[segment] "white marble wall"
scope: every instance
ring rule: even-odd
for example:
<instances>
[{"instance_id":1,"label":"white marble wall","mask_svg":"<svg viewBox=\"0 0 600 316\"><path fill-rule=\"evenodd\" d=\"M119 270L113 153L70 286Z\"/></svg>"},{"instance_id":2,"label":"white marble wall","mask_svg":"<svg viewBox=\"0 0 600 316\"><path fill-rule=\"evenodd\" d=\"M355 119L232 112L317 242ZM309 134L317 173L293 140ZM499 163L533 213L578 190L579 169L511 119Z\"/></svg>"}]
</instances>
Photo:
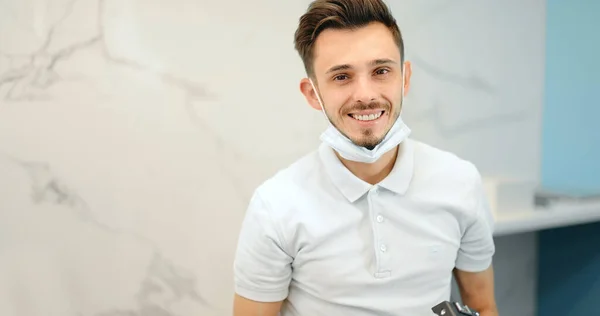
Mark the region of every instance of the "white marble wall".
<instances>
[{"instance_id":1,"label":"white marble wall","mask_svg":"<svg viewBox=\"0 0 600 316\"><path fill-rule=\"evenodd\" d=\"M307 106L297 88L304 69L293 48L293 31L309 1L256 0L252 1L134 0L0 0L0 315L7 316L230 315L232 291L232 260L238 231L249 195L260 181L315 147L325 123L321 115ZM532 179L538 178L539 122L543 68L544 1L403 1L389 1L403 31L414 74L413 89L407 101L405 115L417 138L452 151L475 162L486 176L520 176ZM520 286L508 279L524 279L519 273L500 268L503 287ZM501 305L509 305L512 296L500 297Z\"/></svg>"}]
</instances>

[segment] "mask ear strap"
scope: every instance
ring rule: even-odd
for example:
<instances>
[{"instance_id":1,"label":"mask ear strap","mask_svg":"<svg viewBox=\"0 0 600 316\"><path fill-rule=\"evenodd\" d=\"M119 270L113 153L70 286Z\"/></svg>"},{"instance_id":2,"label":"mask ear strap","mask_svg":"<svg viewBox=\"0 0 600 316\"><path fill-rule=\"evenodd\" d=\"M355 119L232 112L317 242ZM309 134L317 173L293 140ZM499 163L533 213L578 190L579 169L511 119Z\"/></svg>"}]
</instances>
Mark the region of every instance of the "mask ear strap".
<instances>
[{"instance_id":1,"label":"mask ear strap","mask_svg":"<svg viewBox=\"0 0 600 316\"><path fill-rule=\"evenodd\" d=\"M321 106L321 111L323 115L324 115L326 119L331 125L331 126L335 126L333 124L327 115L324 108L324 104L320 96L319 92L313 82L312 79L309 78L309 80L314 91L320 106Z\"/></svg>"},{"instance_id":2,"label":"mask ear strap","mask_svg":"<svg viewBox=\"0 0 600 316\"><path fill-rule=\"evenodd\" d=\"M315 86L313 81L309 77L309 81L311 85L316 96L320 106L321 106L322 111L324 111L324 106L319 94L319 93Z\"/></svg>"},{"instance_id":3,"label":"mask ear strap","mask_svg":"<svg viewBox=\"0 0 600 316\"><path fill-rule=\"evenodd\" d=\"M402 114L404 102L405 83L405 79L406 69L405 64L402 65L402 69L401 92L401 100L400 104L401 108L400 111L400 115Z\"/></svg>"}]
</instances>

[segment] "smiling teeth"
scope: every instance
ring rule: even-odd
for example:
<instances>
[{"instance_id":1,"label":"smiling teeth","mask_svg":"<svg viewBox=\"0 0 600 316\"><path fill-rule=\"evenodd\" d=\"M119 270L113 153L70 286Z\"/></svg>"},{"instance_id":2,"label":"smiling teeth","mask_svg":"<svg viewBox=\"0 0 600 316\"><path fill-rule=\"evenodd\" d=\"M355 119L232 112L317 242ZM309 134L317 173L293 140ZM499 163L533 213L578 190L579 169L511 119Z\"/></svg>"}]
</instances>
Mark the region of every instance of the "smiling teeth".
<instances>
[{"instance_id":1,"label":"smiling teeth","mask_svg":"<svg viewBox=\"0 0 600 316\"><path fill-rule=\"evenodd\" d=\"M357 120L364 121L369 121L374 120L378 118L382 115L383 112L380 112L376 114L364 115L352 115L353 118Z\"/></svg>"}]
</instances>

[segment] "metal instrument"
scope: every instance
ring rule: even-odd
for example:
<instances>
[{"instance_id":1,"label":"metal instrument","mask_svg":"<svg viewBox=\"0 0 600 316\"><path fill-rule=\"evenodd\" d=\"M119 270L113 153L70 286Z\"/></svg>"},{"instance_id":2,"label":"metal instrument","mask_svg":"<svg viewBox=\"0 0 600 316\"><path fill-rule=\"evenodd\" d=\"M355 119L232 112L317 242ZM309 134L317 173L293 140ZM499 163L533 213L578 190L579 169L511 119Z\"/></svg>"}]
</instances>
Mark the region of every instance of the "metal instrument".
<instances>
[{"instance_id":1,"label":"metal instrument","mask_svg":"<svg viewBox=\"0 0 600 316\"><path fill-rule=\"evenodd\" d=\"M432 306L432 310L436 315L445 316L479 316L480 314L476 311L472 309L467 306L457 302L444 301L433 307Z\"/></svg>"}]
</instances>

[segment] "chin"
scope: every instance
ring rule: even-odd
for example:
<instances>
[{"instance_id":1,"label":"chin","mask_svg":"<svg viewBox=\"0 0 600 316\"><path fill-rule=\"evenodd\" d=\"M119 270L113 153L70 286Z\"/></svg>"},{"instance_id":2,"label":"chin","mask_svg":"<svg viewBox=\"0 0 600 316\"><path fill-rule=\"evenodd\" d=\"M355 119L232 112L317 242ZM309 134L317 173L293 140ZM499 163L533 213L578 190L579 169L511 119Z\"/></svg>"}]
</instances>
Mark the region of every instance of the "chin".
<instances>
[{"instance_id":1,"label":"chin","mask_svg":"<svg viewBox=\"0 0 600 316\"><path fill-rule=\"evenodd\" d=\"M342 134L343 134L352 141L355 145L367 148L367 149L372 150L376 146L383 140L386 133L386 130L382 128L369 128L365 129L357 128L353 128L348 130L341 130Z\"/></svg>"},{"instance_id":2,"label":"chin","mask_svg":"<svg viewBox=\"0 0 600 316\"><path fill-rule=\"evenodd\" d=\"M361 137L356 139L356 138L352 140L357 146L363 147L369 150L373 150L376 146L380 144L382 140L382 138Z\"/></svg>"}]
</instances>

